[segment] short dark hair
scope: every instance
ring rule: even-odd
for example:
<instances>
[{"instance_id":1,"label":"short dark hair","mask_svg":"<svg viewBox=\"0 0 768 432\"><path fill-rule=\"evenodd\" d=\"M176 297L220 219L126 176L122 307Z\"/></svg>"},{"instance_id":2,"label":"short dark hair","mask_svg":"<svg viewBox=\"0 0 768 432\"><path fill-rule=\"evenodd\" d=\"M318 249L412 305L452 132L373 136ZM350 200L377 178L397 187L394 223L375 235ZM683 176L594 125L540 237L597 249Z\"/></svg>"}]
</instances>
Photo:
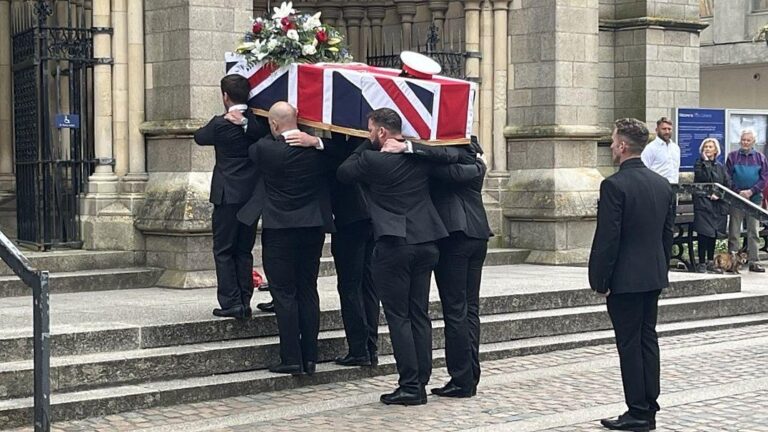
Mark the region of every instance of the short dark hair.
<instances>
[{"instance_id":1,"label":"short dark hair","mask_svg":"<svg viewBox=\"0 0 768 432\"><path fill-rule=\"evenodd\" d=\"M388 130L389 132L397 134L402 132L402 120L399 114L395 111L389 108L380 108L369 113L367 118L375 124Z\"/></svg>"},{"instance_id":2,"label":"short dark hair","mask_svg":"<svg viewBox=\"0 0 768 432\"><path fill-rule=\"evenodd\" d=\"M664 123L668 124L672 126L674 125L672 121L668 118L666 117L662 117L656 122L657 126L657 127Z\"/></svg>"},{"instance_id":3,"label":"short dark hair","mask_svg":"<svg viewBox=\"0 0 768 432\"><path fill-rule=\"evenodd\" d=\"M248 98L250 91L250 86L248 80L242 76L237 74L230 74L222 78L220 82L222 94L227 93L231 101L238 104L244 104L248 102Z\"/></svg>"},{"instance_id":4,"label":"short dark hair","mask_svg":"<svg viewBox=\"0 0 768 432\"><path fill-rule=\"evenodd\" d=\"M643 150L648 142L649 136L649 132L646 126L642 121L632 118L623 118L615 121L616 134L621 136L628 145L631 154L640 154Z\"/></svg>"}]
</instances>

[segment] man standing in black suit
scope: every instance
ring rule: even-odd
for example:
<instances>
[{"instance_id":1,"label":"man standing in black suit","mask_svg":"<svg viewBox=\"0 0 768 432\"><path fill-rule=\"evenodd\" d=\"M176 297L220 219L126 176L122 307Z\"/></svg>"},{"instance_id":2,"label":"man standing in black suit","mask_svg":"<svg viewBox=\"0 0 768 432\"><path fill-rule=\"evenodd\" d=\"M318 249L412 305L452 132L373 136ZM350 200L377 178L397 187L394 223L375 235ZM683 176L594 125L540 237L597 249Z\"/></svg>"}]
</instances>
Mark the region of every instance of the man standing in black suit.
<instances>
[{"instance_id":1,"label":"man standing in black suit","mask_svg":"<svg viewBox=\"0 0 768 432\"><path fill-rule=\"evenodd\" d=\"M264 201L262 213L262 236L263 264L275 305L280 341L280 363L269 368L274 373L314 374L317 360L317 341L319 330L319 303L317 284L320 258L326 232L333 232L333 222L326 178L333 166L324 154L313 149L289 145L284 137L297 132L297 110L286 102L278 102L269 110L269 125L273 136L264 137L249 148L249 155L264 179Z\"/></svg>"},{"instance_id":2,"label":"man standing in black suit","mask_svg":"<svg viewBox=\"0 0 768 432\"><path fill-rule=\"evenodd\" d=\"M428 314L430 275L438 259L438 250L435 241L448 235L429 195L429 176L435 169L430 163L410 155L379 152L381 145L389 139L404 141L401 134L402 120L396 112L386 107L370 113L368 123L370 142L363 143L338 169L337 176L344 183L361 182L372 222L375 242L371 273L386 315L399 376L399 386L394 392L380 396L384 404L418 405L427 403L425 387L430 378L432 365L431 324ZM459 166L455 178L464 175Z\"/></svg>"},{"instance_id":3,"label":"man standing in black suit","mask_svg":"<svg viewBox=\"0 0 768 432\"><path fill-rule=\"evenodd\" d=\"M198 145L213 145L215 149L215 163L211 185L210 201L214 206L212 218L213 249L217 280L217 296L220 307L213 310L215 316L243 319L251 315L250 301L253 294L252 272L253 264L252 250L255 239L255 223L245 224L238 221L236 215L245 202L251 198L258 174L248 155L248 148L253 141L245 133L246 127L251 129L250 136L263 136L269 133L267 126L250 113L246 104L250 89L248 81L240 75L227 75L220 81L224 106L228 113L237 112L244 120L239 126L226 120L223 115L216 116L206 125L195 132L194 139Z\"/></svg>"},{"instance_id":4,"label":"man standing in black suit","mask_svg":"<svg viewBox=\"0 0 768 432\"><path fill-rule=\"evenodd\" d=\"M589 281L592 289L607 297L607 307L614 329L620 362L623 385L628 411L614 419L601 420L603 427L614 430L647 431L655 428L655 416L659 408L657 401L660 391L660 357L656 331L658 299L662 289L668 286L668 265L670 258L673 234L675 197L668 181L644 166L640 156L648 140L648 129L637 119L621 119L616 121L611 148L614 161L620 164L619 171L601 182L596 231L589 261Z\"/></svg>"}]
</instances>

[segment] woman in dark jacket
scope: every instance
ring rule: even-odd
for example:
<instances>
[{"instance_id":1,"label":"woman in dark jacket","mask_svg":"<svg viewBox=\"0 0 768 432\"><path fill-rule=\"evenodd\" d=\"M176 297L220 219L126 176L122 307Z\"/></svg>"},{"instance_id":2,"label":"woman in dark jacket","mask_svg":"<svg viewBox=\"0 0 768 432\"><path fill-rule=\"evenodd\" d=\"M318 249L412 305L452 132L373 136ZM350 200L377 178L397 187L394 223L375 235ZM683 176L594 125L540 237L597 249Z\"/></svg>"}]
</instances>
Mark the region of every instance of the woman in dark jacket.
<instances>
[{"instance_id":1,"label":"woman in dark jacket","mask_svg":"<svg viewBox=\"0 0 768 432\"><path fill-rule=\"evenodd\" d=\"M717 195L704 192L696 192L694 196L694 229L698 235L698 251L699 263L696 269L700 274L712 269L712 262L714 255L715 243L718 233L726 233L726 223L727 205L719 199ZM695 165L694 183L718 183L723 185L727 184L725 167L716 159L720 153L720 145L718 140L714 138L706 138L700 146L700 156Z\"/></svg>"}]
</instances>

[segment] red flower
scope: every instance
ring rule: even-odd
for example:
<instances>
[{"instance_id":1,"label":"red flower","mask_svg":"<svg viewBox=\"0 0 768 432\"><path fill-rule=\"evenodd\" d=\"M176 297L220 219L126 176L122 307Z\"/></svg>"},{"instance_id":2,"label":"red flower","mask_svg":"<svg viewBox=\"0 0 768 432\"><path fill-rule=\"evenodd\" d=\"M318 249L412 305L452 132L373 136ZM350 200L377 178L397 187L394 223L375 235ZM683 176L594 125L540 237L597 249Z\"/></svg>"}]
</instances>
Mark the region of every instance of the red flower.
<instances>
[{"instance_id":1,"label":"red flower","mask_svg":"<svg viewBox=\"0 0 768 432\"><path fill-rule=\"evenodd\" d=\"M319 43L324 43L328 41L328 37L327 33L323 30L319 30L316 34L316 38Z\"/></svg>"},{"instance_id":2,"label":"red flower","mask_svg":"<svg viewBox=\"0 0 768 432\"><path fill-rule=\"evenodd\" d=\"M263 23L260 21L254 21L252 29L252 33L257 34L261 32L263 28Z\"/></svg>"},{"instance_id":3,"label":"red flower","mask_svg":"<svg viewBox=\"0 0 768 432\"><path fill-rule=\"evenodd\" d=\"M292 21L289 17L285 17L281 19L281 23L282 29L285 32L292 29L296 29L296 25L294 21Z\"/></svg>"}]
</instances>

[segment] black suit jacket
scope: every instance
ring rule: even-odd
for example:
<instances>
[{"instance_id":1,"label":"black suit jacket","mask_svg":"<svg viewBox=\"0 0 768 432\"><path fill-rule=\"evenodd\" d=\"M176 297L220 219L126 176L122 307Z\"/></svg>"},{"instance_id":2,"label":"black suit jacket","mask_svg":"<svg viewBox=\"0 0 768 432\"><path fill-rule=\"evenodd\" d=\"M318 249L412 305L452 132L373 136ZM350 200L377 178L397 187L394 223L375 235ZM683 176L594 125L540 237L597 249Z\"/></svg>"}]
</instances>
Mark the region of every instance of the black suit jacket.
<instances>
[{"instance_id":1,"label":"black suit jacket","mask_svg":"<svg viewBox=\"0 0 768 432\"><path fill-rule=\"evenodd\" d=\"M432 202L429 192L429 176L435 169L430 163L408 154L382 153L372 149L370 141L366 141L338 168L337 175L340 181L346 183L359 182L363 184L363 191L371 217L375 239L385 236L392 236L404 238L407 244L416 244L434 241L447 236L447 232ZM457 166L452 169L446 169L444 174L458 181L474 174L462 166Z\"/></svg>"},{"instance_id":2,"label":"black suit jacket","mask_svg":"<svg viewBox=\"0 0 768 432\"><path fill-rule=\"evenodd\" d=\"M341 183L336 176L336 169L365 141L361 138L347 136L343 134L333 133L331 140L324 140L325 149L323 150L332 161L333 169L329 174L329 182L332 210L334 217L334 223L337 228L359 221L370 219L366 203L359 184Z\"/></svg>"},{"instance_id":3,"label":"black suit jacket","mask_svg":"<svg viewBox=\"0 0 768 432\"><path fill-rule=\"evenodd\" d=\"M249 120L249 134L244 133L243 127L231 123L221 116L215 116L204 126L196 131L194 135L195 142L200 145L213 145L215 149L215 164L211 183L210 202L217 205L226 204L243 204L251 198L257 181L258 174L252 162L248 156L248 149L255 139L269 133L266 123L260 120L247 110L244 114Z\"/></svg>"},{"instance_id":4,"label":"black suit jacket","mask_svg":"<svg viewBox=\"0 0 768 432\"><path fill-rule=\"evenodd\" d=\"M264 193L262 217L262 228L269 229L315 227L323 227L326 232L334 232L334 227L327 181L328 172L333 169L333 165L325 155L313 148L292 147L287 144L282 136L276 138L269 136L261 139L252 145L249 150L249 156L262 176L264 183ZM240 213L247 211L245 206Z\"/></svg>"},{"instance_id":5,"label":"black suit jacket","mask_svg":"<svg viewBox=\"0 0 768 432\"><path fill-rule=\"evenodd\" d=\"M476 158L474 153L467 148L462 147L457 149L468 154L470 160L474 160L472 165L477 174L468 181L457 183L453 181L454 176L444 176L446 170L458 169L458 166L439 167L433 171L430 190L433 202L448 232L463 232L467 237L486 240L493 235L489 226L482 198L482 190L484 179L487 169L483 161Z\"/></svg>"},{"instance_id":6,"label":"black suit jacket","mask_svg":"<svg viewBox=\"0 0 768 432\"><path fill-rule=\"evenodd\" d=\"M602 181L598 206L597 225L589 261L589 282L593 290L603 293L610 289L612 294L648 292L668 287L668 268L671 252L674 222L674 212L675 196L668 181L663 177L646 168L640 158L633 158L622 163L618 172Z\"/></svg>"}]
</instances>

